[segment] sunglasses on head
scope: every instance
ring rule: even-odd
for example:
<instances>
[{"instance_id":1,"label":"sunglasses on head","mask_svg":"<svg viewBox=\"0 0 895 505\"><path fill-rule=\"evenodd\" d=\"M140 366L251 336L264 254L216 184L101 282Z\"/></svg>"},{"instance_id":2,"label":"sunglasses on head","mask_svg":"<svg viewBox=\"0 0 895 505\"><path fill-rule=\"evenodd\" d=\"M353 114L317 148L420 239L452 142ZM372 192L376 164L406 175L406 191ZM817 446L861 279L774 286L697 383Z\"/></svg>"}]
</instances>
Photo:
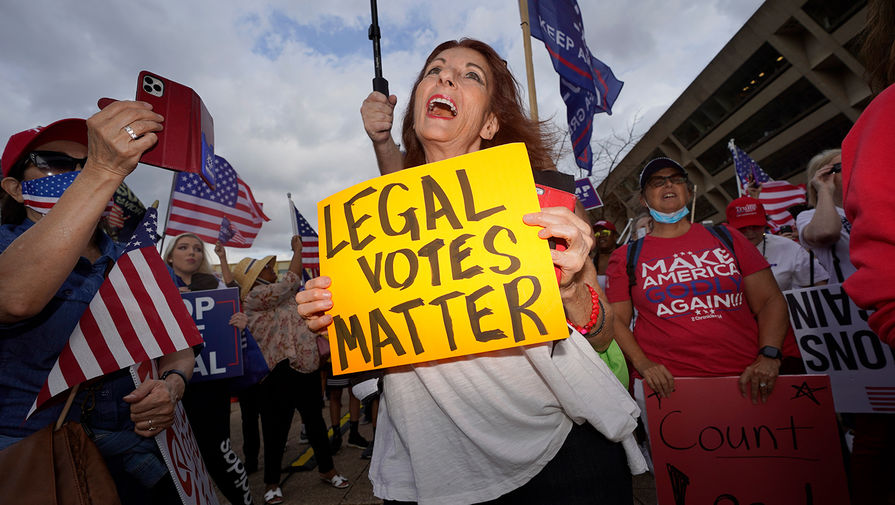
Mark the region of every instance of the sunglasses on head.
<instances>
[{"instance_id":1,"label":"sunglasses on head","mask_svg":"<svg viewBox=\"0 0 895 505\"><path fill-rule=\"evenodd\" d=\"M64 153L52 151L33 151L28 154L28 160L40 170L57 173L74 171L85 166L87 158L74 158Z\"/></svg>"}]
</instances>

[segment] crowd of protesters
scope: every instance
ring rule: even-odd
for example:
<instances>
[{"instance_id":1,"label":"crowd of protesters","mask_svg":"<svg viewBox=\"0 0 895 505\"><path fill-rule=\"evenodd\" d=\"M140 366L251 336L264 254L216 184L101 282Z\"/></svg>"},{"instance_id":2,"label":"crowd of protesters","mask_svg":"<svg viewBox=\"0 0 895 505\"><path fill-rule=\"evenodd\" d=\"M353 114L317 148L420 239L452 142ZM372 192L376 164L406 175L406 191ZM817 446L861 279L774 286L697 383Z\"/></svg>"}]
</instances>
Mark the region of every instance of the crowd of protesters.
<instances>
[{"instance_id":1,"label":"crowd of protesters","mask_svg":"<svg viewBox=\"0 0 895 505\"><path fill-rule=\"evenodd\" d=\"M874 262L891 242L890 223L871 218L853 192L870 191L891 147L891 120L892 89L888 86L870 106L840 150L831 145L806 166L809 208L797 214L795 229L771 230L760 199L745 195L728 204L725 224L695 224L688 215L695 192L687 170L676 160L660 157L645 164L639 175L641 213L621 247L617 225L603 219L592 223L583 209L548 208L524 217L525 224L543 227L542 238L562 239L567 247L551 254L559 273L561 307L569 322L569 339L389 369L375 384L375 395L349 393L349 445L371 451L370 475L375 495L390 503L633 503L632 476L648 468L634 435L640 414L627 371L664 397L674 396L676 378L738 376L741 396L755 404L768 401L781 374L803 372L782 291L839 282L863 304L884 309L870 321L890 344L889 299L866 297L860 286L877 282L863 273L890 270ZM177 503L180 498L153 437L173 425L175 408L182 402L210 476L230 503L253 504L246 475L256 470L263 439L265 504L282 504L281 465L295 410L299 410L323 483L341 490L350 485L332 461L341 444L341 398L349 383L328 373L318 338L332 323L331 278L322 276L304 282L300 237L291 238L292 258L284 275L277 276L275 256L242 259L232 270L223 245L215 244L221 275L211 273L203 239L187 233L174 238L163 256L175 285L183 292L238 288L241 307L227 322L263 355L264 378L236 388L228 381L191 382L198 349L189 348L156 359L161 378L135 386L126 369L87 381L66 417L84 424L107 464L122 503ZM0 449L10 447L57 419L64 406L55 403L26 415L72 331L122 249L98 226L109 199L163 129L163 119L145 103L121 101L109 105L88 120L68 119L11 135L2 156L0 251ZM390 134L397 97L374 92L365 99L360 112L382 175L512 142L525 142L534 172L555 170L552 137L524 114L518 84L500 56L484 42L464 39L442 43L431 52L416 77L404 116L400 150ZM891 487L892 416L864 414L842 417L842 426L854 434L849 487L855 504L884 503ZM694 267L686 258L706 254L727 259L708 269L709 293L686 288ZM238 395L243 416L245 465L230 443L230 398ZM367 442L358 432L360 398L376 397L375 439ZM35 180L66 188L51 209L30 204ZM880 19L895 21L895 10L883 2L871 2ZM322 413L325 395L330 397L331 438ZM891 63L882 70L884 88L895 80ZM853 219L861 240L850 242ZM724 304L700 316L707 303Z\"/></svg>"}]
</instances>

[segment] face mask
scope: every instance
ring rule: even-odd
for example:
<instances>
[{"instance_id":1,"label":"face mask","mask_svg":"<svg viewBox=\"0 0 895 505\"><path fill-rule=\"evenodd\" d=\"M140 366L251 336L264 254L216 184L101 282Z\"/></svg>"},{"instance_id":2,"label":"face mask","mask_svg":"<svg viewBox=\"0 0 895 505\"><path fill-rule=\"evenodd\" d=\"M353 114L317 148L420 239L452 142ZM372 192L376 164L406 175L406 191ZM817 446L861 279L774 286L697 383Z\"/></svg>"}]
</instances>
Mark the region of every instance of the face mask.
<instances>
[{"instance_id":1,"label":"face mask","mask_svg":"<svg viewBox=\"0 0 895 505\"><path fill-rule=\"evenodd\" d=\"M22 181L21 186L22 195L24 199L24 205L44 215L48 213L58 200L66 189L70 186L79 173L78 171L73 171L60 174L48 176L30 180Z\"/></svg>"},{"instance_id":2,"label":"face mask","mask_svg":"<svg viewBox=\"0 0 895 505\"><path fill-rule=\"evenodd\" d=\"M663 213L648 207L651 216L656 222L670 224L676 223L689 214L689 209L685 206L673 213Z\"/></svg>"},{"instance_id":3,"label":"face mask","mask_svg":"<svg viewBox=\"0 0 895 505\"><path fill-rule=\"evenodd\" d=\"M636 239L640 239L645 237L647 234L647 228L643 227L644 228L639 228L636 232Z\"/></svg>"}]
</instances>

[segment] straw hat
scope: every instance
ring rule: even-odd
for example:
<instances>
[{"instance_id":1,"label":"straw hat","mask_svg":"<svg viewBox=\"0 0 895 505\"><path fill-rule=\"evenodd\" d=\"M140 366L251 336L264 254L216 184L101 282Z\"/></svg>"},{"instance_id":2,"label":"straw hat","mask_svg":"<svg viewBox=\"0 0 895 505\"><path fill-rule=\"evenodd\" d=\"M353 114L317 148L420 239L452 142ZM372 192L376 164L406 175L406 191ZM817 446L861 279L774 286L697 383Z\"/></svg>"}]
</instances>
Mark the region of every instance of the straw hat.
<instances>
[{"instance_id":1,"label":"straw hat","mask_svg":"<svg viewBox=\"0 0 895 505\"><path fill-rule=\"evenodd\" d=\"M269 255L260 260L250 258L243 258L237 265L233 271L234 278L240 286L240 295L244 300L251 290L261 272L270 261L275 261L275 255Z\"/></svg>"}]
</instances>

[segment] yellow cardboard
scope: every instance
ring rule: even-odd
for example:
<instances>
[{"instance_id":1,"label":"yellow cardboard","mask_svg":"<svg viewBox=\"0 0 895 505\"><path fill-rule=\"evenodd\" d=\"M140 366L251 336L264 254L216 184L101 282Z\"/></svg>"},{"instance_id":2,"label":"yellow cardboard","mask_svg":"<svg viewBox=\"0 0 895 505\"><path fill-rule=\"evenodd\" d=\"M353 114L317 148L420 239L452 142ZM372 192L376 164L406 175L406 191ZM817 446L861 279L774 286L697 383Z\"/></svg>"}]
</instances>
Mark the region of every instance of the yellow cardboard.
<instances>
[{"instance_id":1,"label":"yellow cardboard","mask_svg":"<svg viewBox=\"0 0 895 505\"><path fill-rule=\"evenodd\" d=\"M536 235L541 228L524 224L521 216L540 211L525 145L509 144L390 174L351 187L318 202L321 275L332 277L333 323L328 330L334 374L339 374L443 359L550 341L569 336L548 243Z\"/></svg>"}]
</instances>

